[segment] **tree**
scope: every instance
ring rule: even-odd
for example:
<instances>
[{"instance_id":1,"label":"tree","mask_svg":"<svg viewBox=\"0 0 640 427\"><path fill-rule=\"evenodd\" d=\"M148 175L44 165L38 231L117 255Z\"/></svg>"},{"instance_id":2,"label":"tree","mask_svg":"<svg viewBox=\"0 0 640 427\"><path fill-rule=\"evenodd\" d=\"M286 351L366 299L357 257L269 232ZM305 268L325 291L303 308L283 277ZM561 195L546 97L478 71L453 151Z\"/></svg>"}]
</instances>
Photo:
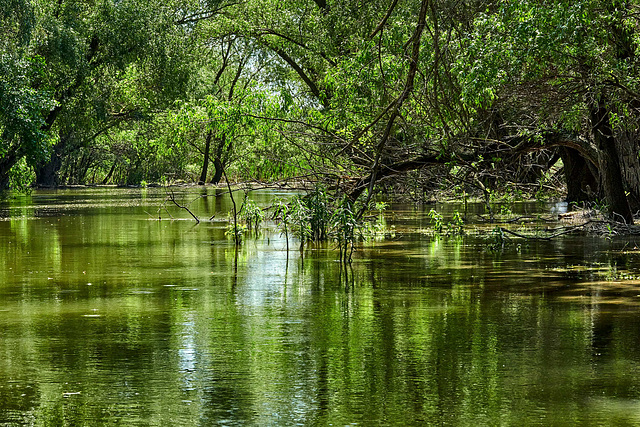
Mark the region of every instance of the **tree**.
<instances>
[{"instance_id":1,"label":"tree","mask_svg":"<svg viewBox=\"0 0 640 427\"><path fill-rule=\"evenodd\" d=\"M547 4L525 1L509 1L501 3L495 9L477 16L466 49L467 54L459 59L459 73L463 76L464 98L474 109L492 108L508 111L509 123L503 124L524 133L543 135L574 135L569 138L561 138L560 144L577 151L584 160L578 164L592 164L600 185L593 191L602 195L614 216L629 223L633 221L625 191L637 188L637 177L625 182L620 151L629 141L628 132L635 127L638 120L636 111L639 66L634 39L637 21L630 2L608 2L589 0L577 2L555 2ZM591 179L585 174L583 186ZM546 138L538 138L538 147Z\"/></svg>"},{"instance_id":2,"label":"tree","mask_svg":"<svg viewBox=\"0 0 640 427\"><path fill-rule=\"evenodd\" d=\"M38 3L40 9L39 34L34 51L46 59L48 83L53 89L56 106L47 116L42 131L50 131L58 136L52 155L36 171L38 184L55 185L65 158L75 156L77 151L93 142L95 138L120 123L146 118L156 109L170 104L171 100L185 91L189 73L188 49L190 45L186 29L175 23L179 18L176 4L152 0L140 1L105 1L97 4L75 1L57 1L43 0Z\"/></svg>"},{"instance_id":3,"label":"tree","mask_svg":"<svg viewBox=\"0 0 640 427\"><path fill-rule=\"evenodd\" d=\"M34 54L32 47L32 37L35 23L35 13L29 2L3 2L0 11L0 105L0 190L8 189L15 168L23 158L31 165L45 157L52 141L43 130L44 116L54 105L46 86L43 82L45 63L42 58Z\"/></svg>"},{"instance_id":4,"label":"tree","mask_svg":"<svg viewBox=\"0 0 640 427\"><path fill-rule=\"evenodd\" d=\"M266 53L262 61L268 61L266 76L296 105L287 121L274 120L271 126L278 127L285 138L287 134L315 165L316 178L328 177L335 179L343 175L371 175L374 179L348 179L357 189L351 189L354 198L378 179L378 170L389 163L386 155L394 151L396 156L405 156L399 143L396 119L404 114L404 105L413 94L413 82L418 72L417 58L420 51L421 37L427 18L428 2L423 2L421 8L410 7L400 8L395 0L388 6L376 3L286 1L282 2L245 2L237 16L245 18L234 22L229 31L251 40ZM404 44L411 45L411 53L406 55Z\"/></svg>"}]
</instances>

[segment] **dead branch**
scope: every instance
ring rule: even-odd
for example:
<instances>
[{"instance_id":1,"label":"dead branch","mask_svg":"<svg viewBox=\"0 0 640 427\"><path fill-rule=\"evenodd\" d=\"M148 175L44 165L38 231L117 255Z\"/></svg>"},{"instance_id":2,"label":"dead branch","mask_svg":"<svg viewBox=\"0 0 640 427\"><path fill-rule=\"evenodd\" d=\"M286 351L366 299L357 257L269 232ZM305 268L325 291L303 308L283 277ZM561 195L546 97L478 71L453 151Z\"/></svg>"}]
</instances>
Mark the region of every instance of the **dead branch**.
<instances>
[{"instance_id":1,"label":"dead branch","mask_svg":"<svg viewBox=\"0 0 640 427\"><path fill-rule=\"evenodd\" d=\"M568 227L564 227L564 229L553 234L546 236L532 236L524 235L502 227L500 227L501 232L505 233L521 238L529 240L545 240L547 241L557 237L571 233L584 228L588 225L594 223L594 221L587 221L587 222L573 226Z\"/></svg>"},{"instance_id":2,"label":"dead branch","mask_svg":"<svg viewBox=\"0 0 640 427\"><path fill-rule=\"evenodd\" d=\"M195 219L196 223L199 223L200 221L199 219L188 207L181 205L176 201L174 192L173 193L173 190L167 192L168 201L170 201L178 207L185 210Z\"/></svg>"}]
</instances>

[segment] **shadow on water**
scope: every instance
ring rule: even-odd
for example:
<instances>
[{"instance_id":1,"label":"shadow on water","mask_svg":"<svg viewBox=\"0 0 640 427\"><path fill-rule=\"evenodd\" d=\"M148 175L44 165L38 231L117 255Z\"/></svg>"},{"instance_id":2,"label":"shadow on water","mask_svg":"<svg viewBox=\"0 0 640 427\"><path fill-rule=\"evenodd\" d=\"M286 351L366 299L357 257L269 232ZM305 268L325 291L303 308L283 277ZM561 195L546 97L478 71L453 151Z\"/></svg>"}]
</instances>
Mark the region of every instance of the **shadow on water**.
<instances>
[{"instance_id":1,"label":"shadow on water","mask_svg":"<svg viewBox=\"0 0 640 427\"><path fill-rule=\"evenodd\" d=\"M396 231L392 237L359 245L349 266L339 262L334 244L305 246L303 257L297 250L287 251L285 238L273 227L237 248L226 234L230 200L215 188L176 190L176 196L204 221L197 225L180 209L168 207L174 219L156 219L167 195L160 189L103 190L40 192L0 205L0 301L0 425L58 425L111 423L157 425L349 425L427 425L636 424L640 418L640 256L634 242L571 235L545 242L519 242L499 251L490 249L484 226L478 222L467 236L439 237L422 232L430 225L424 208L397 206L388 216ZM258 191L250 196L263 207L276 195ZM558 206L526 205L523 209L547 214ZM444 217L456 207L442 206Z\"/></svg>"}]
</instances>

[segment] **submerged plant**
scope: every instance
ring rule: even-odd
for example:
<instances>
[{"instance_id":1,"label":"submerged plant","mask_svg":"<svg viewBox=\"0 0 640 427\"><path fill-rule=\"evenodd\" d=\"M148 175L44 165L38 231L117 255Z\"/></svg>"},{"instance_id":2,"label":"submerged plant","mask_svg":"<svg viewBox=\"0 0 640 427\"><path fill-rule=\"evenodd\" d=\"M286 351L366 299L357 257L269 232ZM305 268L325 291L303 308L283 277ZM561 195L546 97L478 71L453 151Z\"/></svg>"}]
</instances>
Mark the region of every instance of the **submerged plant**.
<instances>
[{"instance_id":1,"label":"submerged plant","mask_svg":"<svg viewBox=\"0 0 640 427\"><path fill-rule=\"evenodd\" d=\"M464 234L464 221L463 216L458 210L454 211L451 221L445 222L442 216L443 215L431 208L427 215L431 222L435 233L437 234L458 235Z\"/></svg>"},{"instance_id":2,"label":"submerged plant","mask_svg":"<svg viewBox=\"0 0 640 427\"><path fill-rule=\"evenodd\" d=\"M433 209L431 209L428 213L427 215L429 219L430 219L435 232L439 234L443 232L444 223L442 215Z\"/></svg>"},{"instance_id":3,"label":"submerged plant","mask_svg":"<svg viewBox=\"0 0 640 427\"><path fill-rule=\"evenodd\" d=\"M241 216L245 223L247 228L247 232L253 232L257 233L261 224L263 221L265 216L264 212L254 201L250 200L246 200L241 210L242 212Z\"/></svg>"},{"instance_id":4,"label":"submerged plant","mask_svg":"<svg viewBox=\"0 0 640 427\"><path fill-rule=\"evenodd\" d=\"M366 240L371 238L378 239L383 239L388 230L385 214L385 211L389 205L385 202L376 202L375 207L376 215L366 220L361 221L357 224L359 236Z\"/></svg>"},{"instance_id":5,"label":"submerged plant","mask_svg":"<svg viewBox=\"0 0 640 427\"><path fill-rule=\"evenodd\" d=\"M238 245L242 243L242 238L249 228L244 224L239 224L234 221L234 217L232 212L229 212L228 217L228 222L227 229L225 235L229 237L234 239L234 240Z\"/></svg>"},{"instance_id":6,"label":"submerged plant","mask_svg":"<svg viewBox=\"0 0 640 427\"><path fill-rule=\"evenodd\" d=\"M500 251L505 249L505 247L509 242L508 238L505 235L501 227L497 226L496 225L489 235L490 242L488 243L487 248L491 251Z\"/></svg>"},{"instance_id":7,"label":"submerged plant","mask_svg":"<svg viewBox=\"0 0 640 427\"><path fill-rule=\"evenodd\" d=\"M338 244L340 255L340 261L346 264L351 262L352 255L355 241L355 233L358 223L352 204L349 199L345 197L340 205L336 208L331 217L331 224L334 237Z\"/></svg>"},{"instance_id":8,"label":"submerged plant","mask_svg":"<svg viewBox=\"0 0 640 427\"><path fill-rule=\"evenodd\" d=\"M388 208L388 203L387 203L383 201L379 201L375 203L375 210L377 210L380 216L381 215L382 215L384 211Z\"/></svg>"},{"instance_id":9,"label":"submerged plant","mask_svg":"<svg viewBox=\"0 0 640 427\"><path fill-rule=\"evenodd\" d=\"M283 200L277 200L272 207L273 211L272 219L278 224L285 236L287 243L287 250L289 250L289 237L294 236L300 240L301 250L307 242L314 242L330 240L337 241L341 262L350 263L356 239L374 236L383 236L386 229L386 222L384 212L388 205L384 202L379 202L375 204L376 215L374 220L367 219L359 220L354 203L347 197L343 197L339 203L332 201L323 187L317 187L306 195L298 195L292 198L287 202Z\"/></svg>"},{"instance_id":10,"label":"submerged plant","mask_svg":"<svg viewBox=\"0 0 640 427\"><path fill-rule=\"evenodd\" d=\"M274 207L273 220L281 227L284 234L285 234L286 245L287 253L289 250L289 242L290 220L290 208L288 204L282 200L277 200L273 206Z\"/></svg>"},{"instance_id":11,"label":"submerged plant","mask_svg":"<svg viewBox=\"0 0 640 427\"><path fill-rule=\"evenodd\" d=\"M302 199L308 211L308 215L309 229L310 233L309 238L314 241L322 241L327 239L327 231L328 225L331 215L331 210L329 206L329 200L325 189L321 186L316 186L312 192Z\"/></svg>"},{"instance_id":12,"label":"submerged plant","mask_svg":"<svg viewBox=\"0 0 640 427\"><path fill-rule=\"evenodd\" d=\"M302 248L305 242L313 236L311 224L311 213L303 199L304 198L298 196L293 199L290 206L290 214L292 229L293 233L300 239L300 247Z\"/></svg>"},{"instance_id":13,"label":"submerged plant","mask_svg":"<svg viewBox=\"0 0 640 427\"><path fill-rule=\"evenodd\" d=\"M451 220L448 225L449 231L452 234L460 235L464 233L463 227L464 225L464 220L460 212L456 211L455 211Z\"/></svg>"}]
</instances>

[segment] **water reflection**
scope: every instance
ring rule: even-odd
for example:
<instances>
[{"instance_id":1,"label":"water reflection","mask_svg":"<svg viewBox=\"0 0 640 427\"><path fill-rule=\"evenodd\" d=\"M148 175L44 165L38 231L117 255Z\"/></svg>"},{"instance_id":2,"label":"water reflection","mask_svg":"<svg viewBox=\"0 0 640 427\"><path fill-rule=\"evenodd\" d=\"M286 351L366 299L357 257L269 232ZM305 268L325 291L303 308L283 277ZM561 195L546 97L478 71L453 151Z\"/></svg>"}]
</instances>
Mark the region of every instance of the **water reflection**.
<instances>
[{"instance_id":1,"label":"water reflection","mask_svg":"<svg viewBox=\"0 0 640 427\"><path fill-rule=\"evenodd\" d=\"M0 226L0 301L0 423L15 424L240 425L395 425L634 424L639 420L640 336L638 254L616 240L568 236L548 242L534 242L494 252L481 235L441 239L414 232L428 223L421 209L399 207L396 239L365 244L356 252L347 288L332 244L306 248L303 260L297 250L287 254L284 240L276 231L245 243L239 250L225 237L226 223L214 219L197 225L179 210L171 211L174 221L154 217L166 197L159 189L115 191L92 190L35 194L3 205ZM219 216L231 207L225 197L208 188L206 198L200 189L179 194L200 218ZM261 193L251 196L264 205L272 195Z\"/></svg>"}]
</instances>

